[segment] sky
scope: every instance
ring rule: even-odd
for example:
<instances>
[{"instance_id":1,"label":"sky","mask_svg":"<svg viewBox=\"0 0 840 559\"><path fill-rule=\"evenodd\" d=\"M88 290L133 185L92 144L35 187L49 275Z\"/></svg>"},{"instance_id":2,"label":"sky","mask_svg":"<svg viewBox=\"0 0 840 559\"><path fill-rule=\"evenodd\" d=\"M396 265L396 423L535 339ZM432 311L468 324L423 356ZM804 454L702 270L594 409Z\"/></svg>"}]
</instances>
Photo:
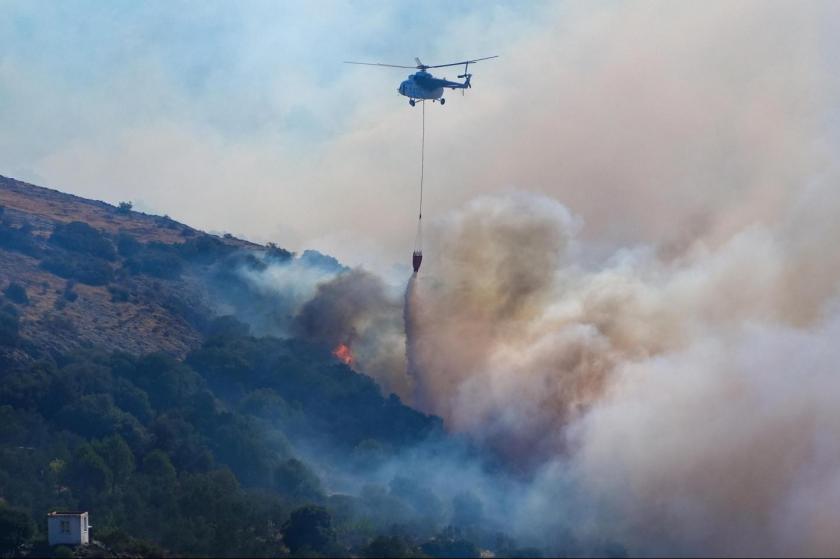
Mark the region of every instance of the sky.
<instances>
[{"instance_id":1,"label":"sky","mask_svg":"<svg viewBox=\"0 0 840 559\"><path fill-rule=\"evenodd\" d=\"M353 262L363 255L356 249L340 250L344 240L377 246L378 235L399 236L410 249L418 175L419 113L394 91L408 70L351 67L341 63L349 59L411 64L416 55L433 64L500 53L510 44L528 36L546 7L540 2L426 2L422 4L354 1L286 2L181 2L83 1L54 2L2 0L0 12L0 174L109 202L132 200L138 209L164 214L208 230L229 232L298 249L310 246L331 249ZM380 151L376 131L385 121L400 128L401 161L347 161L346 145L363 141L365 150ZM445 147L477 160L476 150L451 137ZM389 228L357 232L356 221L385 220ZM358 185L368 176L384 179L378 163L387 164L389 185ZM450 102L450 112L470 114L470 103ZM476 68L476 82L495 69L491 64ZM352 166L352 176L343 175L323 168ZM448 187L439 173L437 188ZM447 203L441 190L436 198Z\"/></svg>"},{"instance_id":2,"label":"sky","mask_svg":"<svg viewBox=\"0 0 840 559\"><path fill-rule=\"evenodd\" d=\"M802 158L787 156L812 145L816 129L837 117L827 109L837 89L829 81L838 11L833 3L721 2L698 8L694 2L366 2L344 1L293 2L33 1L0 0L0 174L107 202L132 201L137 209L167 215L202 229L233 234L298 250L316 248L379 272L405 275L414 238L419 168L420 111L395 92L409 71L344 65L344 59L410 64L415 55L432 64L497 54L500 58L474 66L474 88L464 96L450 91L447 106L427 105L425 219L428 227L481 194L522 190L549 195L584 220L583 234L610 254L617 245L645 242L676 250L699 234L725 238L732 208L764 218L783 198ZM767 166L744 164L750 158L769 162ZM670 217L648 220L651 210ZM443 69L451 79L459 69Z\"/></svg>"}]
</instances>

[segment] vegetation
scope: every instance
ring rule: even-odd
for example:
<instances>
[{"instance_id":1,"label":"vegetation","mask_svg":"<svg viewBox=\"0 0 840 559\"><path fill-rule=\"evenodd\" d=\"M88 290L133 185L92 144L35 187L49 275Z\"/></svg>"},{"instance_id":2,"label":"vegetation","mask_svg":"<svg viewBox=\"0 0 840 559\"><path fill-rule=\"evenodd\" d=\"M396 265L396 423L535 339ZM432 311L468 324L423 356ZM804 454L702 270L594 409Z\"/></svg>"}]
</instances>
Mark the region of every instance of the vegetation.
<instances>
[{"instance_id":1,"label":"vegetation","mask_svg":"<svg viewBox=\"0 0 840 559\"><path fill-rule=\"evenodd\" d=\"M332 519L328 511L324 507L308 505L293 511L283 526L284 542L293 554L300 555L315 552L324 552L328 553L335 548L336 540L336 534L332 524Z\"/></svg>"},{"instance_id":2,"label":"vegetation","mask_svg":"<svg viewBox=\"0 0 840 559\"><path fill-rule=\"evenodd\" d=\"M0 347L16 347L19 343L20 338L19 333L19 317L18 312L12 305L4 304L0 306Z\"/></svg>"},{"instance_id":3,"label":"vegetation","mask_svg":"<svg viewBox=\"0 0 840 559\"><path fill-rule=\"evenodd\" d=\"M34 535L34 527L32 521L25 511L16 509L0 504L0 553L4 554L9 554L13 552L23 543L29 539Z\"/></svg>"},{"instance_id":4,"label":"vegetation","mask_svg":"<svg viewBox=\"0 0 840 559\"><path fill-rule=\"evenodd\" d=\"M383 398L374 382L333 360L329 354L296 340L251 338L246 327L228 316L209 325L207 342L182 362L161 353L142 356L87 350L0 371L0 494L15 508L0 515L0 531L9 550L24 541L43 541L46 511L63 508L91 510L98 538L120 553L161 554L277 556L285 552L302 555L362 553L397 545L393 540L372 541L399 517L390 511L405 510L398 497L412 493L403 482L391 488L371 489L357 497L327 496L317 470L295 452L296 441L317 441L345 459L355 447L373 444L387 454L439 433L439 421L403 406L395 398ZM17 340L15 313L4 310L11 319L8 339Z\"/></svg>"},{"instance_id":5,"label":"vegetation","mask_svg":"<svg viewBox=\"0 0 840 559\"><path fill-rule=\"evenodd\" d=\"M33 238L30 227L26 225L17 227L1 222L0 223L0 248L17 252L32 256L38 256L41 252L37 241Z\"/></svg>"},{"instance_id":6,"label":"vegetation","mask_svg":"<svg viewBox=\"0 0 840 559\"><path fill-rule=\"evenodd\" d=\"M49 239L50 242L65 249L103 259L109 261L116 260L116 252L113 245L109 239L99 231L86 223L78 221L56 225Z\"/></svg>"},{"instance_id":7,"label":"vegetation","mask_svg":"<svg viewBox=\"0 0 840 559\"><path fill-rule=\"evenodd\" d=\"M7 299L19 305L25 305L29 303L29 299L25 288L17 282L11 282L7 288L3 292Z\"/></svg>"},{"instance_id":8,"label":"vegetation","mask_svg":"<svg viewBox=\"0 0 840 559\"><path fill-rule=\"evenodd\" d=\"M385 557L394 558L407 558L420 556L421 552L403 537L392 535L382 535L373 539L362 551L363 557L376 558L381 558Z\"/></svg>"},{"instance_id":9,"label":"vegetation","mask_svg":"<svg viewBox=\"0 0 840 559\"><path fill-rule=\"evenodd\" d=\"M71 280L66 281L65 287L62 293L62 298L69 302L74 302L78 298L78 294L74 290L75 285L75 281Z\"/></svg>"},{"instance_id":10,"label":"vegetation","mask_svg":"<svg viewBox=\"0 0 840 559\"><path fill-rule=\"evenodd\" d=\"M181 230L177 242L164 243L126 231L110 233L78 221L45 228L43 220L21 224L20 211L0 215L0 248L16 275L20 263L37 272L10 277L0 298L0 555L80 555L76 549L46 546L46 512L58 509L90 510L95 538L119 556L477 556L479 545L506 556L521 552L510 539L495 540L482 525L483 503L472 494L437 495L415 478L378 479L370 472L390 470L394 459L446 438L440 420L404 406L397 396L383 396L374 381L340 363L324 348L299 339L255 338L248 326L232 317L212 319L185 287L202 272L212 288L222 290L238 311L289 312L280 300L272 309L239 278L240 269L260 270L296 256L275 245L247 252L225 239L184 228L169 218L158 218L159 227ZM193 350L182 359L158 352L140 355L101 350L82 340L90 325L75 321L80 314L108 310L131 317L142 303L191 327ZM305 265L339 273L344 268L333 258L309 250L299 257ZM64 285L43 280L41 269L66 279ZM107 287L110 304L101 289L78 288L77 284ZM130 214L131 207L124 202L115 212ZM45 295L54 299L52 306L42 304ZM335 492L353 486L352 495Z\"/></svg>"},{"instance_id":11,"label":"vegetation","mask_svg":"<svg viewBox=\"0 0 840 559\"><path fill-rule=\"evenodd\" d=\"M64 252L53 251L41 261L41 267L63 278L76 280L81 283L97 286L106 285L114 279L113 267L104 259L84 254L71 255Z\"/></svg>"},{"instance_id":12,"label":"vegetation","mask_svg":"<svg viewBox=\"0 0 840 559\"><path fill-rule=\"evenodd\" d=\"M150 243L138 251L126 261L126 268L136 274L142 274L163 279L174 279L179 277L183 268L183 261L176 248L171 245L167 245L160 243Z\"/></svg>"}]
</instances>

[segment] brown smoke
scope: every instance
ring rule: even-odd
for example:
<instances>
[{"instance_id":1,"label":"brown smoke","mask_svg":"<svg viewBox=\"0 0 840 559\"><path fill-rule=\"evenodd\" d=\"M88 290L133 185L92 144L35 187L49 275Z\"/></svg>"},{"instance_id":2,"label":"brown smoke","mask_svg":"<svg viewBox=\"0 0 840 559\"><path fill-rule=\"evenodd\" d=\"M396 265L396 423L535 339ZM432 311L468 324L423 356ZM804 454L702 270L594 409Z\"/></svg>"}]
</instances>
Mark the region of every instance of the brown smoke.
<instances>
[{"instance_id":1,"label":"brown smoke","mask_svg":"<svg viewBox=\"0 0 840 559\"><path fill-rule=\"evenodd\" d=\"M837 397L840 379L835 372L840 353L835 347L840 321L834 300L840 280L840 255L830 249L831 236L818 241L812 232L835 229L821 201L810 191L781 224L749 225L712 249L700 242L677 258L664 258L650 246L621 250L605 260L588 263L589 244L576 240L577 222L556 200L524 194L479 199L436 226L419 280L411 280L406 299L407 355L414 385L413 404L444 417L449 427L501 452L510 463L532 472L551 464L574 477L576 486L595 504L597 536L609 535L641 553L837 553L840 541L829 526L840 519L840 491L818 489L840 487ZM835 198L828 183L816 187L827 200Z\"/></svg>"},{"instance_id":2,"label":"brown smoke","mask_svg":"<svg viewBox=\"0 0 840 559\"><path fill-rule=\"evenodd\" d=\"M838 169L827 155L836 150L836 72L823 53L831 49L836 7L828 3L745 2L710 5L676 3L624 4L598 10L570 9L552 36L535 36L500 80L518 83L516 94L501 92L497 106L511 107L525 90L530 102L507 114L504 155L486 157L485 171L470 188L486 192L486 185L519 184L548 196L487 197L433 228L413 303L410 346L418 405L442 415L450 427L501 451L511 462L540 473L519 514L522 526L541 525L547 534L565 522L583 537L612 538L636 554L837 555L840 551L840 480L838 340L840 278ZM487 123L472 130L482 152L499 146ZM552 65L534 53L550 53L563 61ZM586 221L579 228L560 204Z\"/></svg>"},{"instance_id":3,"label":"brown smoke","mask_svg":"<svg viewBox=\"0 0 840 559\"><path fill-rule=\"evenodd\" d=\"M359 269L354 269L342 273L318 285L314 296L302 305L294 320L294 331L297 335L321 344L331 350L343 344L349 348L355 368L376 378L385 392L407 393L411 390L405 373L404 346L400 303L388 293L385 286L378 277Z\"/></svg>"}]
</instances>

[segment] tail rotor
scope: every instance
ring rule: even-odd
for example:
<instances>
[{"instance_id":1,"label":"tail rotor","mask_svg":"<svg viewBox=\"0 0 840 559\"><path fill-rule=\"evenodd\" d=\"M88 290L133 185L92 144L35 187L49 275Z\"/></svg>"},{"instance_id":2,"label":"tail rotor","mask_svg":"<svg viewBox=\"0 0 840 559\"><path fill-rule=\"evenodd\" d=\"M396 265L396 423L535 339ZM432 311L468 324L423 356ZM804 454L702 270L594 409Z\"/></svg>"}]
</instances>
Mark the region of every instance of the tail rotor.
<instances>
[{"instance_id":1,"label":"tail rotor","mask_svg":"<svg viewBox=\"0 0 840 559\"><path fill-rule=\"evenodd\" d=\"M464 73L458 76L459 79L465 79L464 87L462 89L462 97L464 94L466 89L471 88L471 78L472 74L468 72L469 62L468 60L465 65Z\"/></svg>"}]
</instances>

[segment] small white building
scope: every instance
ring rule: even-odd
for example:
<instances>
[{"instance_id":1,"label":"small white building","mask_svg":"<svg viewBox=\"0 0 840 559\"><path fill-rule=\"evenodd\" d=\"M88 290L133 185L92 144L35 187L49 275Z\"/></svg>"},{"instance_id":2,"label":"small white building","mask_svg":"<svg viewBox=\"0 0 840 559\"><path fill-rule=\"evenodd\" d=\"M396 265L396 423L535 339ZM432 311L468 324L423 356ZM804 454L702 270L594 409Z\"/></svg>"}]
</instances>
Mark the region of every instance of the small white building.
<instances>
[{"instance_id":1,"label":"small white building","mask_svg":"<svg viewBox=\"0 0 840 559\"><path fill-rule=\"evenodd\" d=\"M48 514L48 541L50 546L61 545L87 545L89 542L89 531L91 527L89 524L88 512L68 512L53 511Z\"/></svg>"}]
</instances>

